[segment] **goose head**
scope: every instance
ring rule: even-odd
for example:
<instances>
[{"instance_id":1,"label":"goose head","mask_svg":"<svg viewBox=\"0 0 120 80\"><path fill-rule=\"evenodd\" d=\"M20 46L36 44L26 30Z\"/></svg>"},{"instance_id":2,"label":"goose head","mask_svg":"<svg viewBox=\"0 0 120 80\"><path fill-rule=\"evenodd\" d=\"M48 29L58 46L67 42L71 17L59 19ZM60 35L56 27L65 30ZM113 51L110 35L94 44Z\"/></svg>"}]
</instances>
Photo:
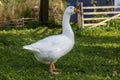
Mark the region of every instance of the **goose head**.
<instances>
[{"instance_id":1,"label":"goose head","mask_svg":"<svg viewBox=\"0 0 120 80\"><path fill-rule=\"evenodd\" d=\"M76 14L74 13L79 13L80 12L79 9L78 9L73 6L70 6L66 8L65 13L69 15Z\"/></svg>"}]
</instances>

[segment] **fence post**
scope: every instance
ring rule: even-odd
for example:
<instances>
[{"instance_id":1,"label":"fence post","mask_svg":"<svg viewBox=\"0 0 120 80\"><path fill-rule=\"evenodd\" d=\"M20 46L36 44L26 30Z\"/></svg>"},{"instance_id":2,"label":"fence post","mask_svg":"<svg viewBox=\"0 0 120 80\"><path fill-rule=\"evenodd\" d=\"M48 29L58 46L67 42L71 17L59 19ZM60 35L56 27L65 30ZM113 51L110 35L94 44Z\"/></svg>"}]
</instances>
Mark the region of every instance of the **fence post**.
<instances>
[{"instance_id":1,"label":"fence post","mask_svg":"<svg viewBox=\"0 0 120 80\"><path fill-rule=\"evenodd\" d=\"M80 27L84 28L84 21L83 8L83 3L82 2L78 2L77 0L77 7L80 11L80 13L78 15L78 19L79 29Z\"/></svg>"},{"instance_id":2,"label":"fence post","mask_svg":"<svg viewBox=\"0 0 120 80\"><path fill-rule=\"evenodd\" d=\"M22 21L22 26L25 26L25 20L23 16Z\"/></svg>"}]
</instances>

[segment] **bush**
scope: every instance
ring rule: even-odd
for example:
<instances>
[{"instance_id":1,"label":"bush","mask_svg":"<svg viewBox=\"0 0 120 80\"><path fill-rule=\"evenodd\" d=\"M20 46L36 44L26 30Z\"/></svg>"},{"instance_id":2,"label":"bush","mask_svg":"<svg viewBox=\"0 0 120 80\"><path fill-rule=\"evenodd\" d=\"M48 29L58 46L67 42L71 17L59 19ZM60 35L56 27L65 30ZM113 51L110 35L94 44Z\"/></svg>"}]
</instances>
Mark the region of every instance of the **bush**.
<instances>
[{"instance_id":1,"label":"bush","mask_svg":"<svg viewBox=\"0 0 120 80\"><path fill-rule=\"evenodd\" d=\"M25 25L27 29L28 27L28 29L31 28L36 28L40 26L40 22L37 20L33 20L29 22Z\"/></svg>"}]
</instances>

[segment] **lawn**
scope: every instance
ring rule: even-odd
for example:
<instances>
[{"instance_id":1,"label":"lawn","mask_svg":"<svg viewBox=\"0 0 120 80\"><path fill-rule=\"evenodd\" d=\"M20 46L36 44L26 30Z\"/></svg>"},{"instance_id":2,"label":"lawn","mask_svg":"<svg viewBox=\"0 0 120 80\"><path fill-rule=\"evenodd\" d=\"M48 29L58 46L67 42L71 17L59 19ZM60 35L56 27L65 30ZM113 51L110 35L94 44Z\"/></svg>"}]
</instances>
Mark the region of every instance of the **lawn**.
<instances>
[{"instance_id":1,"label":"lawn","mask_svg":"<svg viewBox=\"0 0 120 80\"><path fill-rule=\"evenodd\" d=\"M0 80L119 80L120 78L120 24L119 26L120 21L119 20L115 20L108 23L108 25L102 27L92 28L86 28L78 30L76 25L72 25L75 33L75 45L71 52L70 52L66 55L58 60L56 63L56 67L57 67L63 70L62 71L60 75L53 75L48 72L49 65L45 65L40 63L35 59L33 54L31 52L22 49L22 46L28 44L38 41L38 40L50 35L57 34L61 33L61 28L50 28L43 26L38 27L40 28L32 29L26 29L28 28L20 29L1 29L0 32Z\"/></svg>"}]
</instances>

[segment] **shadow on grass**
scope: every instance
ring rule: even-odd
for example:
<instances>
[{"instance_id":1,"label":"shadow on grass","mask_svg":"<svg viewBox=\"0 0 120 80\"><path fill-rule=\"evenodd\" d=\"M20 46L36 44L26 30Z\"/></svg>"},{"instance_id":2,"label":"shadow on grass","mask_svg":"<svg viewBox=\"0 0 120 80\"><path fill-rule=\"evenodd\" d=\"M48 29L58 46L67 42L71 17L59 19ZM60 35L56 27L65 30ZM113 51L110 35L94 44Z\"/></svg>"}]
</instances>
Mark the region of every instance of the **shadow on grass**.
<instances>
[{"instance_id":1,"label":"shadow on grass","mask_svg":"<svg viewBox=\"0 0 120 80\"><path fill-rule=\"evenodd\" d=\"M120 67L119 68L120 62L120 57L119 59L120 53L120 46L116 48L112 47L104 48L105 47L95 46L87 45L89 46L83 46L76 44L74 48L70 53L70 54L67 55L63 58L65 59L61 59L59 67L60 66L64 68L64 72L66 73L70 72L68 73L76 73L87 74L92 75L90 74L103 75L112 75L110 76L114 77L112 76L114 71L117 71L115 72L119 73ZM118 77L118 74L117 75Z\"/></svg>"}]
</instances>

